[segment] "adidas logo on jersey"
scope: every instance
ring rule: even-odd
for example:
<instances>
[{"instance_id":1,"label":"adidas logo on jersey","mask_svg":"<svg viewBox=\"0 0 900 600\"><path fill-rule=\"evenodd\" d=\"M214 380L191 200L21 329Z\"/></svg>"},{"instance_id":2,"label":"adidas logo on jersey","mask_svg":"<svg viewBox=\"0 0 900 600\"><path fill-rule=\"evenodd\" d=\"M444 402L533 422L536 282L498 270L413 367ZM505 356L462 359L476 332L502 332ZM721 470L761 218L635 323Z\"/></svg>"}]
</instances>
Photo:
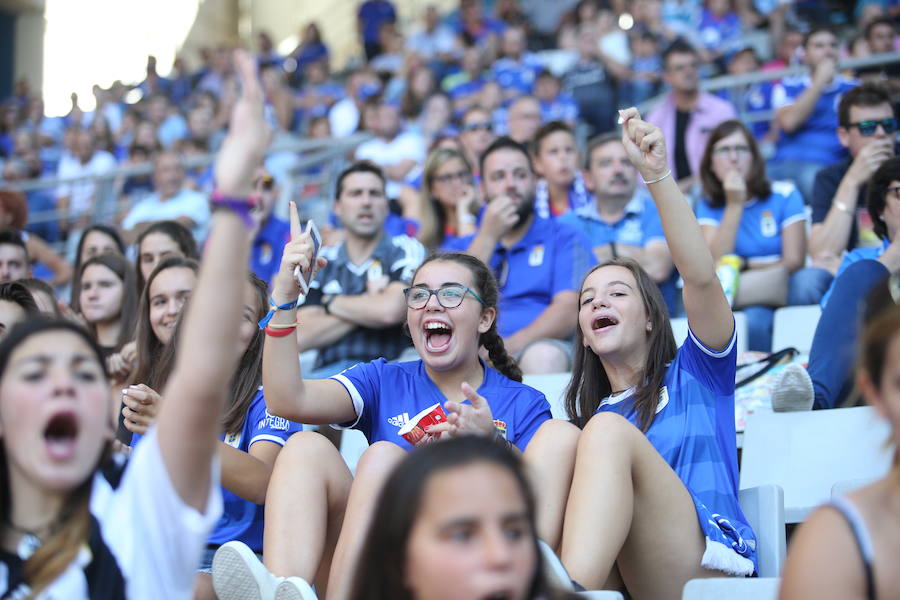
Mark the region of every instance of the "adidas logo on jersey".
<instances>
[{"instance_id":1,"label":"adidas logo on jersey","mask_svg":"<svg viewBox=\"0 0 900 600\"><path fill-rule=\"evenodd\" d=\"M409 416L407 412L401 414L387 419L389 424L399 428L407 424L409 420Z\"/></svg>"}]
</instances>

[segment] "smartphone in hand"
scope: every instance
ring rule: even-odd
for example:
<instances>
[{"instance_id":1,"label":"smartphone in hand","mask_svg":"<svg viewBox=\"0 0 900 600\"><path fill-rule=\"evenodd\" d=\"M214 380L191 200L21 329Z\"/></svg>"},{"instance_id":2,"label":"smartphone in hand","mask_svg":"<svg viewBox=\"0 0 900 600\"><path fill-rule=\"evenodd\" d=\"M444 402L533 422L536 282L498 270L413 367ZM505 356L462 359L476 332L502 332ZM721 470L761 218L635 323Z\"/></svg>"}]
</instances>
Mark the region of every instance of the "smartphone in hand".
<instances>
[{"instance_id":1,"label":"smartphone in hand","mask_svg":"<svg viewBox=\"0 0 900 600\"><path fill-rule=\"evenodd\" d=\"M301 290L302 295L308 294L312 280L315 267L322 245L322 237L313 220L310 219L307 223L305 231L309 233L313 244L313 253L311 259L310 266L307 272L304 272L299 265L294 268L294 276Z\"/></svg>"}]
</instances>

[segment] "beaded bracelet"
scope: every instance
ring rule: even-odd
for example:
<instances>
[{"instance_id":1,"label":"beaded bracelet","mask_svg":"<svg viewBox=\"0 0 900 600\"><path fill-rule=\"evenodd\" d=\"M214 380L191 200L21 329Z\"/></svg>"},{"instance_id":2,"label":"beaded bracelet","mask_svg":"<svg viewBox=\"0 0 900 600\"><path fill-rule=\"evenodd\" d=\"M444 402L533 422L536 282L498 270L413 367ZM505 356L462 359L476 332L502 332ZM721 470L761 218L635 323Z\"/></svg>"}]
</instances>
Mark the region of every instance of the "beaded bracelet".
<instances>
[{"instance_id":1,"label":"beaded bracelet","mask_svg":"<svg viewBox=\"0 0 900 600\"><path fill-rule=\"evenodd\" d=\"M228 197L217 190L211 195L210 202L212 210L223 209L227 210L235 214L241 218L249 231L255 229L255 223L251 215L251 210L256 206L250 197Z\"/></svg>"}]
</instances>

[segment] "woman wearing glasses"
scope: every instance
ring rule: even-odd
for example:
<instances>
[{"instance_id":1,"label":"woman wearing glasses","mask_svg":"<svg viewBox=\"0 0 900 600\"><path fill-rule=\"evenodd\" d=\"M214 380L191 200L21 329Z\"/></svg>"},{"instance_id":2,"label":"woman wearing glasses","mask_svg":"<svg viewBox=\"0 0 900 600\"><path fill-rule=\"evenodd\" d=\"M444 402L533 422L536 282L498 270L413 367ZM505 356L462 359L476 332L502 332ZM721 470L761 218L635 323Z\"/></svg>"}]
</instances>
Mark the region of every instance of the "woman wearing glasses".
<instances>
[{"instance_id":1,"label":"woman wearing glasses","mask_svg":"<svg viewBox=\"0 0 900 600\"><path fill-rule=\"evenodd\" d=\"M457 239L475 233L476 229L475 213L481 205L474 185L471 166L462 153L455 150L441 148L432 152L426 160L423 177L423 188L420 197L418 214L420 225L418 239L430 250L443 249Z\"/></svg>"},{"instance_id":2,"label":"woman wearing glasses","mask_svg":"<svg viewBox=\"0 0 900 600\"><path fill-rule=\"evenodd\" d=\"M741 272L734 306L745 312L748 318L748 347L752 350L770 352L774 306L812 304L819 301L831 278L829 273L821 269L803 269L806 255L805 211L801 195L791 183L766 179L765 165L753 136L741 122L731 119L720 124L712 131L700 165L700 175L705 197L697 205L697 217L714 260L719 261L723 256L734 255L739 258Z\"/></svg>"},{"instance_id":3,"label":"woman wearing glasses","mask_svg":"<svg viewBox=\"0 0 900 600\"><path fill-rule=\"evenodd\" d=\"M427 429L429 435L481 435L524 450L537 428L550 417L549 405L541 393L520 383L522 373L505 349L496 328L498 289L492 274L482 262L470 256L456 253L433 255L420 266L406 292L408 329L421 360L405 363L388 363L382 359L358 365L325 380L302 380L297 358L296 313L291 301L300 292L293 274L295 267L311 268L312 245L308 234L302 234L295 207L291 206L292 240L286 247L271 299L277 307L267 325L262 377L271 413L303 423L334 424L363 431L371 445L361 458L354 480L336 449L319 434L304 432L292 437L278 458L266 496L265 567L248 548L236 542L224 545L213 560L214 585L220 598L277 597L313 597L307 581L316 582L320 595L327 583L329 597L347 598L353 585L352 579L374 508L373 502L390 472L413 446L398 433L418 413L438 404L446 410L446 421ZM478 354L483 346L494 368L487 365Z\"/></svg>"}]
</instances>

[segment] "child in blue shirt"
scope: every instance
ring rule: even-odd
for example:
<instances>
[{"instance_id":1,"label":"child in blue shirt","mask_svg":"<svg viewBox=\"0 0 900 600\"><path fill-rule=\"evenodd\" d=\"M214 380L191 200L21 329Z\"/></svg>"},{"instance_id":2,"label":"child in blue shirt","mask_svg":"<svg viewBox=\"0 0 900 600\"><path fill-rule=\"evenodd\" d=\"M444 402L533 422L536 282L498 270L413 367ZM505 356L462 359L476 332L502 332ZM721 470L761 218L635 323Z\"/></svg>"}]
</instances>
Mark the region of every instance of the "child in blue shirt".
<instances>
[{"instance_id":1,"label":"child in blue shirt","mask_svg":"<svg viewBox=\"0 0 900 600\"><path fill-rule=\"evenodd\" d=\"M476 434L524 450L537 428L551 416L544 394L520 383L521 371L506 351L496 328L498 289L490 270L476 258L456 253L433 255L419 267L406 294L408 331L422 360L406 363L388 363L381 359L353 367L327 380L302 380L297 359L296 313L289 300L300 292L293 274L296 265L305 271L311 268L312 246L308 233L302 233L295 205L291 205L292 241L287 245L271 298L273 306L280 307L270 313L264 355L264 382L272 411L293 420L360 429L372 445L363 453L354 479L335 448L317 434L303 432L289 441L268 491L265 566L244 545L227 543L217 554L213 564L214 582L220 597L271 597L271 593L302 593L314 579L320 587L327 580L329 593L342 597L351 590L358 557L371 517L373 502L391 469L414 447L398 433L416 414L438 403L446 410L446 420L425 430L425 438ZM488 366L478 355L482 345L495 368ZM326 337L334 334L328 330L309 333ZM320 572L322 565L331 565L330 574Z\"/></svg>"},{"instance_id":2,"label":"child in blue shirt","mask_svg":"<svg viewBox=\"0 0 900 600\"><path fill-rule=\"evenodd\" d=\"M642 120L634 107L621 112L625 150L647 184L658 209L674 261L684 281L684 304L692 332L682 347L677 349L661 295L650 276L632 259L613 259L588 272L580 291L575 367L565 403L572 422L551 421L542 427L525 454L538 478L538 535L552 546L561 548L561 558L571 577L589 589L625 588L632 597L677 597L688 579L709 576L711 571L747 576L756 572L756 540L738 504L738 471L734 420L735 334L733 316L715 274L715 265L694 216L666 165L666 148L660 129Z\"/></svg>"}]
</instances>

